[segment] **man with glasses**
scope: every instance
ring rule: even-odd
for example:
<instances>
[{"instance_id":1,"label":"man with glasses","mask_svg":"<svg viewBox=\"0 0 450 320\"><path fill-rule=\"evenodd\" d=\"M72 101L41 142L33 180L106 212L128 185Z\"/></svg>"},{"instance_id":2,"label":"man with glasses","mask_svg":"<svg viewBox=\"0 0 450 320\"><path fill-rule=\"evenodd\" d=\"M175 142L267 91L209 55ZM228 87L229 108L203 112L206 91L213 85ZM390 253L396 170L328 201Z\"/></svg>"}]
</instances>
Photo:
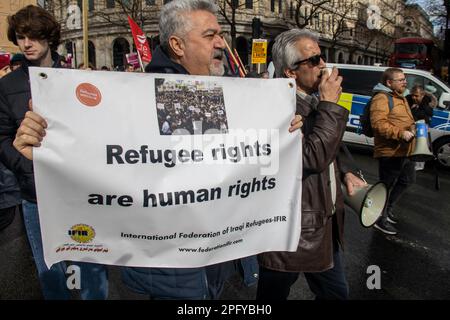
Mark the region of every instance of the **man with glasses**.
<instances>
[{"instance_id":1,"label":"man with glasses","mask_svg":"<svg viewBox=\"0 0 450 320\"><path fill-rule=\"evenodd\" d=\"M411 184L415 182L415 164L406 157L411 154L414 149L414 119L407 101L403 94L407 87L405 75L401 69L395 68L387 68L382 76L381 82L374 87L374 96L370 108L370 117L374 135L374 157L379 161L379 179L386 184L389 189L389 199L385 210L380 218L374 226L377 229L386 234L393 235L397 234L397 229L392 225L397 223L396 219L393 213L393 208L401 196ZM393 107L389 108L389 96L391 96L393 101Z\"/></svg>"},{"instance_id":2,"label":"man with glasses","mask_svg":"<svg viewBox=\"0 0 450 320\"><path fill-rule=\"evenodd\" d=\"M297 87L297 112L303 119L302 159L293 159L303 163L301 235L296 252L270 252L259 255L260 271L257 293L257 300L284 300L288 298L292 286L303 272L310 288L318 299L348 299L348 286L340 259L339 248L343 242L344 208L341 181L346 185L348 194L353 194L353 188L366 184L342 166L337 159L342 137L345 131L349 111L337 104L342 89L341 84L342 80L336 68L329 74L321 54L317 35L307 30L292 29L281 34L276 39L272 52L276 76L295 79Z\"/></svg>"}]
</instances>

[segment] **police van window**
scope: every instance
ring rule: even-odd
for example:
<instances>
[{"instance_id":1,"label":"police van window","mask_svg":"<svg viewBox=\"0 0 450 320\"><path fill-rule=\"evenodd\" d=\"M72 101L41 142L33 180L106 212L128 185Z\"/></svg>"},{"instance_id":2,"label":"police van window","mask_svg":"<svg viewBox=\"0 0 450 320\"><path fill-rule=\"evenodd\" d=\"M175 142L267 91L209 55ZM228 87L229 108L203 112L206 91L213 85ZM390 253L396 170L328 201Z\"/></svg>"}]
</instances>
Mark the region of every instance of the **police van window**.
<instances>
[{"instance_id":1,"label":"police van window","mask_svg":"<svg viewBox=\"0 0 450 320\"><path fill-rule=\"evenodd\" d=\"M407 89L403 96L405 96L409 94L411 89L416 85L420 85L420 86L424 87L424 77L418 75L412 74L406 74L407 84Z\"/></svg>"},{"instance_id":2,"label":"police van window","mask_svg":"<svg viewBox=\"0 0 450 320\"><path fill-rule=\"evenodd\" d=\"M380 82L381 77L382 73L377 71L361 70L355 70L339 68L339 73L343 78L342 89L343 87L343 92L364 95L371 96L373 89L376 84Z\"/></svg>"},{"instance_id":3,"label":"police van window","mask_svg":"<svg viewBox=\"0 0 450 320\"><path fill-rule=\"evenodd\" d=\"M444 89L432 80L428 79L425 78L425 85L424 87L427 92L432 94L439 100L441 95L444 91Z\"/></svg>"},{"instance_id":4,"label":"police van window","mask_svg":"<svg viewBox=\"0 0 450 320\"><path fill-rule=\"evenodd\" d=\"M414 85L420 85L425 88L425 91L432 94L439 100L439 99L441 95L444 91L444 89L432 80L419 75L408 74L406 75L407 81L407 87L408 91L404 94L407 95Z\"/></svg>"}]
</instances>

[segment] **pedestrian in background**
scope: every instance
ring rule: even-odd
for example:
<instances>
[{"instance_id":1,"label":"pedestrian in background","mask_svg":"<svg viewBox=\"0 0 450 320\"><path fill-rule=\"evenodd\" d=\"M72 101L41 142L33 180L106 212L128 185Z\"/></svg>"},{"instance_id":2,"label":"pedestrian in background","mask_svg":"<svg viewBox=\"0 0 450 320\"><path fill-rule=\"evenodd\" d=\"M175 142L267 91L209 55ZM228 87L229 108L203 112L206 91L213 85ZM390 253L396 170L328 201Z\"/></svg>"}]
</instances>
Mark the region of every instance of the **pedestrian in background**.
<instances>
[{"instance_id":1,"label":"pedestrian in background","mask_svg":"<svg viewBox=\"0 0 450 320\"><path fill-rule=\"evenodd\" d=\"M409 160L408 157L414 149L415 144L414 139L414 126L415 122L408 103L406 99L403 95L407 87L406 77L402 70L398 68L387 68L382 75L381 82L374 87L374 94L370 108L370 119L374 134L374 158L378 159L379 168L379 180L385 183L389 191L388 201L385 209L382 215L374 225L375 228L389 235L393 235L397 234L397 229L393 226L398 222L394 212L394 207L405 191L414 183L416 178L415 167L415 163ZM392 110L389 105L389 101L392 97L393 103Z\"/></svg>"}]
</instances>

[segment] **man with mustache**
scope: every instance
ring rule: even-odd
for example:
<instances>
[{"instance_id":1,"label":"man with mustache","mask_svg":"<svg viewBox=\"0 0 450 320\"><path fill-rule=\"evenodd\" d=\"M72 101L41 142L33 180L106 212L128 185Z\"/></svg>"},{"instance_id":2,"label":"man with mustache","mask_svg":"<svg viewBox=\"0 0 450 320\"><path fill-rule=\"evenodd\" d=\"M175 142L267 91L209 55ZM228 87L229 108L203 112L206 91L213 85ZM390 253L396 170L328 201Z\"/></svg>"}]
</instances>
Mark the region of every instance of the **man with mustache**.
<instances>
[{"instance_id":1,"label":"man with mustache","mask_svg":"<svg viewBox=\"0 0 450 320\"><path fill-rule=\"evenodd\" d=\"M223 52L225 47L221 29L216 17L217 6L208 0L178 0L169 2L161 9L159 25L161 45L155 50L151 63L146 67L146 72L159 73L168 73L213 76L220 76L224 75ZM258 276L258 266L255 256L199 268L123 268L123 280L133 290L142 294L147 294L154 299L217 299L222 291L225 280L237 271L242 271L245 285L256 284ZM28 117L22 122L15 144L17 149L30 158L32 157L32 146L38 146L44 135L45 120L35 113L30 112ZM301 127L301 117L297 116L291 124L291 132Z\"/></svg>"}]
</instances>

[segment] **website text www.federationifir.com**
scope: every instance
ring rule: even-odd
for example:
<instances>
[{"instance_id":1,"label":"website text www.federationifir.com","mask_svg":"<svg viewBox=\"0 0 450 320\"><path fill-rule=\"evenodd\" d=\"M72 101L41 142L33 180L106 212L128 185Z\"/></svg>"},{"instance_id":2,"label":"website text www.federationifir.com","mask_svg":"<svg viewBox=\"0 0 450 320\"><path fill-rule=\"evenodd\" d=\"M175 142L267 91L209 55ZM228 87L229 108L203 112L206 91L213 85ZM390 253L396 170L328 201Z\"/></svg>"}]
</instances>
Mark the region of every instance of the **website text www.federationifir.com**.
<instances>
[{"instance_id":1,"label":"website text www.federationifir.com","mask_svg":"<svg viewBox=\"0 0 450 320\"><path fill-rule=\"evenodd\" d=\"M213 251L227 246L236 244L244 242L243 241L243 239L239 239L237 240L231 241L227 241L226 243L214 246L215 247L207 247L205 248L201 247L195 248L179 248L177 249L181 252L200 252L198 253Z\"/></svg>"}]
</instances>

